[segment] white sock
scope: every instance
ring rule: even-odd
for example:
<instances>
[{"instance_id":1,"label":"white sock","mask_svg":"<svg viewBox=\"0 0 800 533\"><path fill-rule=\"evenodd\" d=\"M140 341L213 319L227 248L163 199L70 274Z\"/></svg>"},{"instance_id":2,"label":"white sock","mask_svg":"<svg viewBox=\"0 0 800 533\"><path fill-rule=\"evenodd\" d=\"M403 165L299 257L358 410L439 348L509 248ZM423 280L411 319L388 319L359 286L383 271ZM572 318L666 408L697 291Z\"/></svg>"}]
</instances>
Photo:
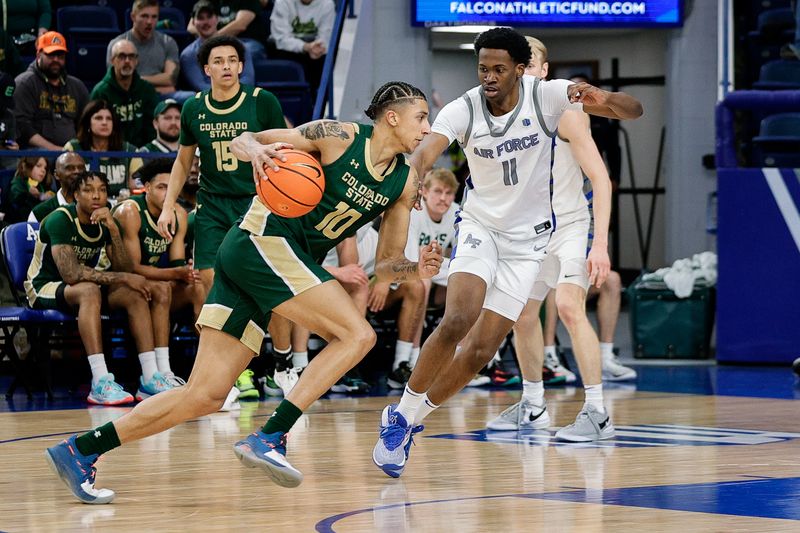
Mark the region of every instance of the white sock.
<instances>
[{"instance_id":1,"label":"white sock","mask_svg":"<svg viewBox=\"0 0 800 533\"><path fill-rule=\"evenodd\" d=\"M426 394L423 401L417 410L413 425L415 426L420 424L429 414L439 407L439 405L434 404L428 399Z\"/></svg>"},{"instance_id":2,"label":"white sock","mask_svg":"<svg viewBox=\"0 0 800 533\"><path fill-rule=\"evenodd\" d=\"M95 384L98 382L101 377L109 373L106 366L103 353L99 353L97 354L89 355L88 358L92 374L92 383Z\"/></svg>"},{"instance_id":3,"label":"white sock","mask_svg":"<svg viewBox=\"0 0 800 533\"><path fill-rule=\"evenodd\" d=\"M399 340L396 343L395 354L393 366L393 370L397 369L401 362L409 362L412 350L413 350L413 343Z\"/></svg>"},{"instance_id":4,"label":"white sock","mask_svg":"<svg viewBox=\"0 0 800 533\"><path fill-rule=\"evenodd\" d=\"M603 383L595 385L589 385L585 386L585 400L584 407L590 405L594 406L599 411L604 414L606 410L603 403Z\"/></svg>"},{"instance_id":5,"label":"white sock","mask_svg":"<svg viewBox=\"0 0 800 533\"><path fill-rule=\"evenodd\" d=\"M614 355L613 351L614 343L605 343L601 342L600 344L601 354L604 359L613 357Z\"/></svg>"},{"instance_id":6,"label":"white sock","mask_svg":"<svg viewBox=\"0 0 800 533\"><path fill-rule=\"evenodd\" d=\"M158 372L165 375L172 372L171 370L169 358L169 347L155 347L155 355Z\"/></svg>"},{"instance_id":7,"label":"white sock","mask_svg":"<svg viewBox=\"0 0 800 533\"><path fill-rule=\"evenodd\" d=\"M544 352L545 356L557 356L556 346L555 345L551 345L549 346L544 346Z\"/></svg>"},{"instance_id":8,"label":"white sock","mask_svg":"<svg viewBox=\"0 0 800 533\"><path fill-rule=\"evenodd\" d=\"M426 393L417 393L410 389L407 384L396 411L403 415L406 421L411 421L415 420L417 410L426 398Z\"/></svg>"},{"instance_id":9,"label":"white sock","mask_svg":"<svg viewBox=\"0 0 800 533\"><path fill-rule=\"evenodd\" d=\"M419 346L412 348L411 355L409 361L409 363L412 369L416 366L417 361L419 357L420 352L420 348Z\"/></svg>"},{"instance_id":10,"label":"white sock","mask_svg":"<svg viewBox=\"0 0 800 533\"><path fill-rule=\"evenodd\" d=\"M527 380L523 380L523 399L524 399L535 405L540 406L544 404L544 388L543 381L532 382Z\"/></svg>"},{"instance_id":11,"label":"white sock","mask_svg":"<svg viewBox=\"0 0 800 533\"><path fill-rule=\"evenodd\" d=\"M145 383L151 380L153 376L158 370L155 353L154 351L149 351L147 352L139 353L138 357L142 368L142 372L143 380Z\"/></svg>"},{"instance_id":12,"label":"white sock","mask_svg":"<svg viewBox=\"0 0 800 533\"><path fill-rule=\"evenodd\" d=\"M308 357L308 351L301 352L292 352L292 363L293 367L305 368L309 364Z\"/></svg>"}]
</instances>

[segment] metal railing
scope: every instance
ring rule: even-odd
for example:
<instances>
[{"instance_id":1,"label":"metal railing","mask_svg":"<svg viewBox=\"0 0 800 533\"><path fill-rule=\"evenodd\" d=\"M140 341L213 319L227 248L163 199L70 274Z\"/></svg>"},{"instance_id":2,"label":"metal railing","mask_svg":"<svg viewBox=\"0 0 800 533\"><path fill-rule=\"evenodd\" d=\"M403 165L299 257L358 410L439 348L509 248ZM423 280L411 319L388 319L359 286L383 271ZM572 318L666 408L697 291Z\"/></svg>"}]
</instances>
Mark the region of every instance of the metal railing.
<instances>
[{"instance_id":1,"label":"metal railing","mask_svg":"<svg viewBox=\"0 0 800 533\"><path fill-rule=\"evenodd\" d=\"M333 72L343 27L343 23L346 13L348 18L355 18L354 5L354 0L347 0L339 3L330 42L328 48L328 53L326 54L320 84L317 93L312 116L313 120L323 118L326 102L328 109L327 118L334 118Z\"/></svg>"}]
</instances>

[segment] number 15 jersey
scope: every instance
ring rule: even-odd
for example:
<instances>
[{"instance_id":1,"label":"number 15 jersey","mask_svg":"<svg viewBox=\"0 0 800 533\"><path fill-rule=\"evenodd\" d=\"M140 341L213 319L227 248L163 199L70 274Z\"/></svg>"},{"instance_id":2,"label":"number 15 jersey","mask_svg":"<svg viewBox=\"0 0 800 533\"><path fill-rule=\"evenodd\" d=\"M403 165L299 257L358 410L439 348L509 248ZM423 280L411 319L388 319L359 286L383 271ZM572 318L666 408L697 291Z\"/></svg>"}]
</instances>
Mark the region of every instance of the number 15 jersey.
<instances>
[{"instance_id":1,"label":"number 15 jersey","mask_svg":"<svg viewBox=\"0 0 800 533\"><path fill-rule=\"evenodd\" d=\"M476 87L445 106L438 115L432 127L432 132L446 136L449 142L457 140L465 153L470 172L462 205L462 215L482 224L488 229L505 235L513 240L528 240L552 232L553 224L551 200L551 176L553 141L561 114L568 108L581 109L581 104L570 104L567 95L568 80L545 81L529 76L520 79L518 103L513 110L503 116L494 116L490 114L481 86Z\"/></svg>"},{"instance_id":2,"label":"number 15 jersey","mask_svg":"<svg viewBox=\"0 0 800 533\"><path fill-rule=\"evenodd\" d=\"M212 99L210 90L200 92L185 102L181 114L180 144L184 146L198 145L200 153L200 189L209 193L227 196L247 196L255 194L252 165L248 162L239 161L230 150L230 143L233 138L246 131L253 132L286 127L280 103L272 93L263 89L241 84L240 90L233 98L220 102Z\"/></svg>"}]
</instances>

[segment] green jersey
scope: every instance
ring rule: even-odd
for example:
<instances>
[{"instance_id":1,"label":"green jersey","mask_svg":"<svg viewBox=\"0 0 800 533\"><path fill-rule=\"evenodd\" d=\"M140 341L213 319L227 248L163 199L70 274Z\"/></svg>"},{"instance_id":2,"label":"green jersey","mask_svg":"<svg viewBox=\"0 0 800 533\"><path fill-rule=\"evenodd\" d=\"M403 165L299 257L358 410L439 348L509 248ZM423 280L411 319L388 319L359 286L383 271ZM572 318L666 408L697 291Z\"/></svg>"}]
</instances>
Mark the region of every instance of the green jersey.
<instances>
[{"instance_id":1,"label":"green jersey","mask_svg":"<svg viewBox=\"0 0 800 533\"><path fill-rule=\"evenodd\" d=\"M108 195L111 198L116 197L119 193L121 189L128 187L128 179L134 170L141 166L141 159L123 158L112 157L114 158L100 158L99 163L99 171L105 173L109 180ZM67 142L64 148L68 151L91 151L83 149L77 137ZM120 151L131 152L136 152L136 147L127 142L123 141L123 145ZM91 163L87 157L86 169L90 170Z\"/></svg>"},{"instance_id":2,"label":"green jersey","mask_svg":"<svg viewBox=\"0 0 800 533\"><path fill-rule=\"evenodd\" d=\"M255 235L274 235L291 237L312 257L318 261L322 260L328 251L346 238L355 234L358 228L371 222L399 198L405 186L410 168L402 154L397 155L383 175L374 169L369 156L370 138L374 128L370 125L354 124L356 133L352 143L340 158L330 164L322 166L325 177L325 191L321 201L309 214L295 218L284 218L271 214L261 201L255 198L238 227Z\"/></svg>"},{"instance_id":3,"label":"green jersey","mask_svg":"<svg viewBox=\"0 0 800 533\"><path fill-rule=\"evenodd\" d=\"M117 205L114 210L119 209L121 205L130 204L136 208L140 215L140 228L138 232L141 253L140 264L152 266L157 266L162 256L169 249L169 242L159 234L157 226L157 217L153 217L147 207L146 196L143 194L133 196ZM177 231L177 219L176 221L175 231Z\"/></svg>"},{"instance_id":4,"label":"green jersey","mask_svg":"<svg viewBox=\"0 0 800 533\"><path fill-rule=\"evenodd\" d=\"M63 281L52 255L52 247L58 245L72 245L79 264L92 268L99 268L106 257L105 248L111 241L110 233L103 224L81 224L78 218L76 204L60 207L47 216L42 222L36 242L33 256L24 285L29 300L32 306L41 288L47 283Z\"/></svg>"},{"instance_id":5,"label":"green jersey","mask_svg":"<svg viewBox=\"0 0 800 533\"><path fill-rule=\"evenodd\" d=\"M281 105L273 94L263 89L241 84L240 91L232 98L221 103L212 99L210 89L199 93L185 102L181 114L180 144L184 146L200 146L200 189L210 193L227 196L251 196L255 194L252 164L239 161L230 150L230 141L243 132L257 132L267 129L286 128Z\"/></svg>"}]
</instances>

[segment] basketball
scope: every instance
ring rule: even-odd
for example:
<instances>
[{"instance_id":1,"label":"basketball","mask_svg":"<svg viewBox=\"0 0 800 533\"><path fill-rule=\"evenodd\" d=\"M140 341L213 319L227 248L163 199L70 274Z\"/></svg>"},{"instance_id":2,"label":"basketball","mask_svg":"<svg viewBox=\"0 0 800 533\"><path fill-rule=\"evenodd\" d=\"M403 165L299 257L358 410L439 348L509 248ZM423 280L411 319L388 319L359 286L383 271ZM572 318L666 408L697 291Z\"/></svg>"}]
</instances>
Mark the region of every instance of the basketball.
<instances>
[{"instance_id":1,"label":"basketball","mask_svg":"<svg viewBox=\"0 0 800 533\"><path fill-rule=\"evenodd\" d=\"M281 150L280 154L286 157L286 161L282 161L276 158L275 162L281 170L276 172L267 166L263 167L268 178L258 180L257 189L258 198L275 214L287 218L295 218L306 214L313 210L322 198L325 187L325 179L320 163L308 153L300 150L288 149Z\"/></svg>"}]
</instances>

